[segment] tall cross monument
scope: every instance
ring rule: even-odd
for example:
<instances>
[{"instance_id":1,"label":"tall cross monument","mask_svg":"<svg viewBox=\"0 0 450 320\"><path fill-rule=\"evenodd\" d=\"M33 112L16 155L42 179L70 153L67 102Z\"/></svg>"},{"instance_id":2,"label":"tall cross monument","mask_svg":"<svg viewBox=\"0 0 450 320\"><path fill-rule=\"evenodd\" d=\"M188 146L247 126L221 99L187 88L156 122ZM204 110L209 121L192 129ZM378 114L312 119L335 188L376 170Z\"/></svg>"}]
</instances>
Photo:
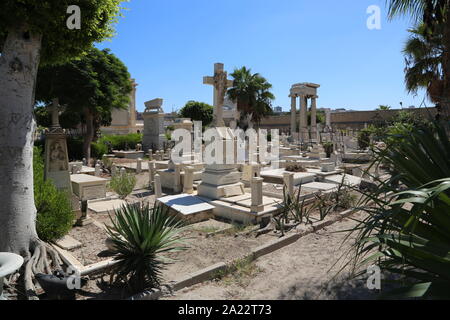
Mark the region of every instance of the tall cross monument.
<instances>
[{"instance_id":1,"label":"tall cross monument","mask_svg":"<svg viewBox=\"0 0 450 320\"><path fill-rule=\"evenodd\" d=\"M214 77L208 76L203 78L203 84L214 85L214 120L213 124L217 127L224 127L225 125L223 118L223 110L224 100L227 89L233 86L233 81L227 79L227 72L224 71L224 64L220 63L216 63L214 66Z\"/></svg>"}]
</instances>

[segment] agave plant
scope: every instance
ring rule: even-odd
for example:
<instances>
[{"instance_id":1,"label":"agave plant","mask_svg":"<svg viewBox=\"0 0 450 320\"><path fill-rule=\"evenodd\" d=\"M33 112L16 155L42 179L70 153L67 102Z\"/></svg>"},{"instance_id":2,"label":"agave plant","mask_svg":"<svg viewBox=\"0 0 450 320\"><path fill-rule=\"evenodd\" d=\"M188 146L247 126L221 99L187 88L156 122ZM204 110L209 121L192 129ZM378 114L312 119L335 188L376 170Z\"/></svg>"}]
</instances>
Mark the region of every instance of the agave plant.
<instances>
[{"instance_id":1,"label":"agave plant","mask_svg":"<svg viewBox=\"0 0 450 320\"><path fill-rule=\"evenodd\" d=\"M409 134L402 137L402 143L394 145L378 152L378 160L388 163L396 175L386 182L380 182L379 190L366 194L366 198L360 207L369 215L352 231L358 232L355 245L356 251L356 265L359 270L369 264L376 264L394 277L401 287L383 296L401 298L450 298L450 144L444 128L437 124L426 128L414 128ZM390 182L397 181L398 185Z\"/></svg>"},{"instance_id":2,"label":"agave plant","mask_svg":"<svg viewBox=\"0 0 450 320\"><path fill-rule=\"evenodd\" d=\"M181 222L168 214L168 210L160 206L151 208L147 205L139 204L128 204L117 210L114 218L110 217L112 223L112 227L107 227L107 231L112 240L115 251L115 259L117 262L112 269L112 274L116 281L128 283L130 288L133 292L137 292L150 288L156 288L160 286L162 278L162 272L166 265L173 261L162 255L168 253L187 249L180 234L183 229Z\"/></svg>"}]
</instances>

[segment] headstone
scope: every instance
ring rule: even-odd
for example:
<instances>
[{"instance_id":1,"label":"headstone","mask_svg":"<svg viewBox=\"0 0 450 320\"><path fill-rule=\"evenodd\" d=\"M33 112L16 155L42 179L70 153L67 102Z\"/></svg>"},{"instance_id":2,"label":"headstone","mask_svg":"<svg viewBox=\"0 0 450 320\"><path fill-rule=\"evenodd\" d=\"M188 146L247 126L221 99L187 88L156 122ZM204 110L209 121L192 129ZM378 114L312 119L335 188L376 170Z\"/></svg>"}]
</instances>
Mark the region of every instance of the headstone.
<instances>
[{"instance_id":1,"label":"headstone","mask_svg":"<svg viewBox=\"0 0 450 320\"><path fill-rule=\"evenodd\" d=\"M140 174L142 171L142 160L143 159L139 158L137 159L136 172L138 174Z\"/></svg>"},{"instance_id":2,"label":"headstone","mask_svg":"<svg viewBox=\"0 0 450 320\"><path fill-rule=\"evenodd\" d=\"M144 122L143 148L148 150L149 149L159 149L163 148L166 141L164 123L164 112L162 108L163 99L155 99L145 103L146 108L143 114Z\"/></svg>"},{"instance_id":3,"label":"headstone","mask_svg":"<svg viewBox=\"0 0 450 320\"><path fill-rule=\"evenodd\" d=\"M69 169L69 163L67 146L66 135L64 131L59 124L59 110L61 109L58 102L58 99L54 99L52 105L49 109L52 113L52 125L49 131L46 135L45 150L45 179L50 179L58 189L68 191L71 195L72 191L72 186L70 178L71 173Z\"/></svg>"}]
</instances>

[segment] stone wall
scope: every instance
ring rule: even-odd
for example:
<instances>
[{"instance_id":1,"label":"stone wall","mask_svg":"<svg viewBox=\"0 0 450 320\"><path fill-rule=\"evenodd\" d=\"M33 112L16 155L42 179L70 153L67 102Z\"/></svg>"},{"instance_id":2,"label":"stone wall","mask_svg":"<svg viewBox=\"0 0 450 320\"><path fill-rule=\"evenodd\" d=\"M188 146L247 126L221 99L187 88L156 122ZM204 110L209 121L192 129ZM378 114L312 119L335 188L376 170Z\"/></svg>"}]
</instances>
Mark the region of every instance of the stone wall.
<instances>
[{"instance_id":1,"label":"stone wall","mask_svg":"<svg viewBox=\"0 0 450 320\"><path fill-rule=\"evenodd\" d=\"M371 111L332 112L331 114L331 123L334 128L339 129L361 129L365 127L365 124L369 125L381 121L387 121L392 119L397 112L403 111L399 109L397 110L389 110L383 111L379 110ZM264 129L279 129L281 132L290 130L290 115L286 115L281 115L270 116L262 120L260 127ZM406 111L417 113L421 116L427 118L434 118L436 115L436 108L429 108L427 109L421 108L419 109L402 109Z\"/></svg>"}]
</instances>

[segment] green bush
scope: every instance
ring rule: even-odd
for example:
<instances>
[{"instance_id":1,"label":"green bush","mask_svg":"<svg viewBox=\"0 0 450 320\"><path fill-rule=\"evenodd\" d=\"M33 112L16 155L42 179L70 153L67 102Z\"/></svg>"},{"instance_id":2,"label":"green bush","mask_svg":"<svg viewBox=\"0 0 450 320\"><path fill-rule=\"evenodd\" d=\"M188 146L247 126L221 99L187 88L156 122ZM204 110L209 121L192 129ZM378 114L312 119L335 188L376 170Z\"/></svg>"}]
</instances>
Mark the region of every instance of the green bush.
<instances>
[{"instance_id":1,"label":"green bush","mask_svg":"<svg viewBox=\"0 0 450 320\"><path fill-rule=\"evenodd\" d=\"M34 187L35 203L37 210L37 232L40 239L49 242L60 238L70 231L75 217L73 212L69 195L65 192L59 191L50 180L44 181L44 162L41 153L41 149L35 147L33 161L34 177Z\"/></svg>"},{"instance_id":2,"label":"green bush","mask_svg":"<svg viewBox=\"0 0 450 320\"><path fill-rule=\"evenodd\" d=\"M169 215L168 210L161 207L150 208L141 204L125 205L115 212L115 218L111 217L112 227L107 227L108 233L112 240L115 251L115 259L117 262L112 268L112 275L116 277L116 282L127 283L133 292L140 292L146 289L155 288L159 287L161 282L161 273L165 266L171 260L165 260L161 254L166 254L171 252L183 250L186 248L183 244L180 234L182 230L181 223Z\"/></svg>"},{"instance_id":3,"label":"green bush","mask_svg":"<svg viewBox=\"0 0 450 320\"><path fill-rule=\"evenodd\" d=\"M205 127L211 124L213 120L213 116L214 108L211 106L205 103L194 101L188 101L184 107L180 110L179 115L184 118L189 118L195 121L202 121L202 126Z\"/></svg>"},{"instance_id":4,"label":"green bush","mask_svg":"<svg viewBox=\"0 0 450 320\"><path fill-rule=\"evenodd\" d=\"M99 159L102 159L104 155L108 153L108 147L104 144L97 142L93 142L91 145L91 151L92 157Z\"/></svg>"},{"instance_id":5,"label":"green bush","mask_svg":"<svg viewBox=\"0 0 450 320\"><path fill-rule=\"evenodd\" d=\"M126 148L135 149L137 144L142 143L142 141L143 135L139 133L131 133L133 134L123 135L106 135L100 138L97 142L97 143L102 144L107 147L109 143L113 149L116 150L125 150Z\"/></svg>"},{"instance_id":6,"label":"green bush","mask_svg":"<svg viewBox=\"0 0 450 320\"><path fill-rule=\"evenodd\" d=\"M111 180L108 186L118 194L120 198L126 198L133 190L136 184L136 177L132 174L126 172L124 173L119 173L114 176Z\"/></svg>"},{"instance_id":7,"label":"green bush","mask_svg":"<svg viewBox=\"0 0 450 320\"><path fill-rule=\"evenodd\" d=\"M371 129L365 128L358 133L358 145L360 150L366 150L370 145L370 140L372 132Z\"/></svg>"}]
</instances>

